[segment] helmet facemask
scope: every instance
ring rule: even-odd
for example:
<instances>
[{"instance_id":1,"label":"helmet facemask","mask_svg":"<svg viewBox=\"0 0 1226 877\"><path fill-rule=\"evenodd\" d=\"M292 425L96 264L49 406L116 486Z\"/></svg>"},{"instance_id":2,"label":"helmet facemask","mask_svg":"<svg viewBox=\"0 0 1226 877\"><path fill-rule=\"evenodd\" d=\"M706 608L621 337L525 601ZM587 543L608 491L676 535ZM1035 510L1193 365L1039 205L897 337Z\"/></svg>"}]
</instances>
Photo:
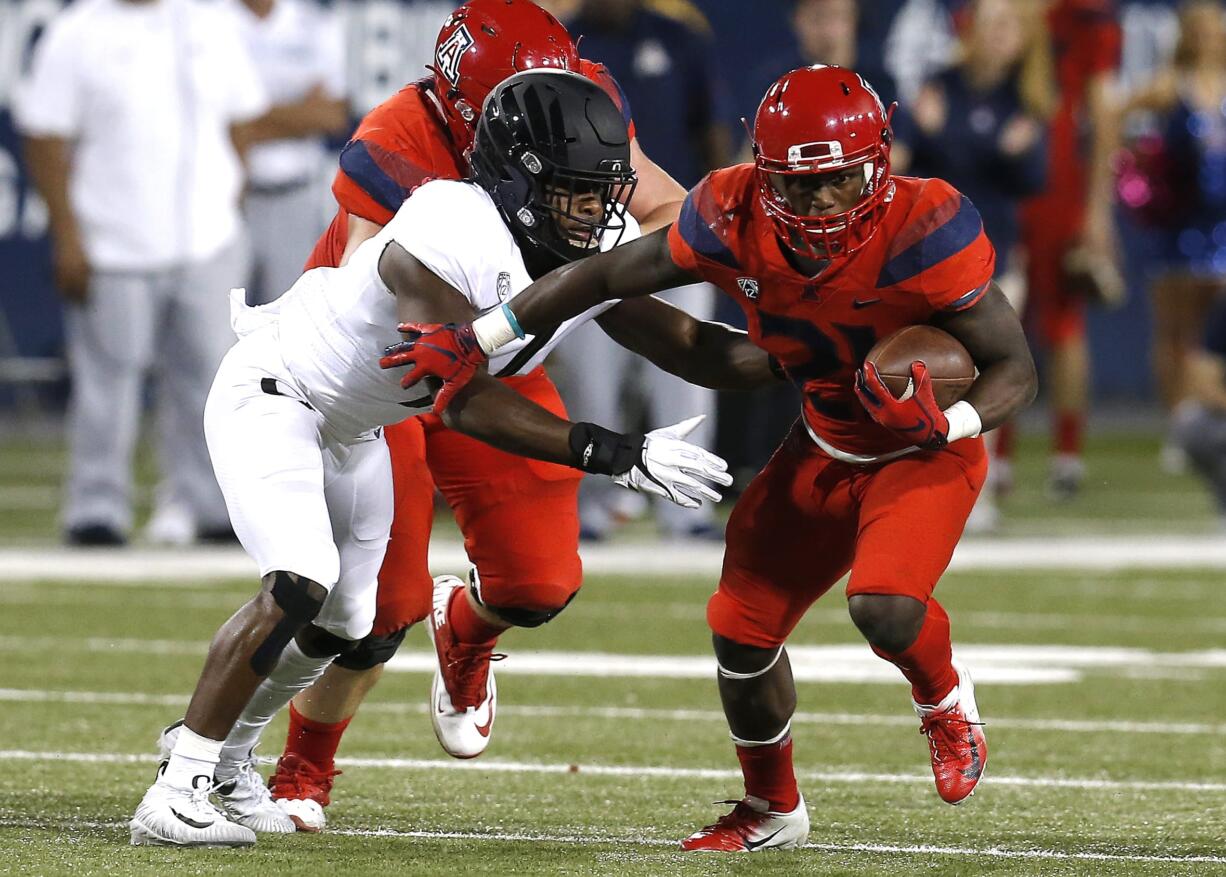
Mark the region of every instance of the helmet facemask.
<instances>
[{"instance_id":1,"label":"helmet facemask","mask_svg":"<svg viewBox=\"0 0 1226 877\"><path fill-rule=\"evenodd\" d=\"M839 152L837 142L802 144L786 161L771 160L756 153L757 181L762 208L774 225L778 236L798 255L812 260L823 261L850 256L867 244L877 227L893 194L894 188L890 175L888 147L873 149L869 155L831 155ZM862 170L864 182L860 200L850 210L826 215L797 214L787 199L770 180L772 173L784 176L816 176L856 167Z\"/></svg>"}]
</instances>

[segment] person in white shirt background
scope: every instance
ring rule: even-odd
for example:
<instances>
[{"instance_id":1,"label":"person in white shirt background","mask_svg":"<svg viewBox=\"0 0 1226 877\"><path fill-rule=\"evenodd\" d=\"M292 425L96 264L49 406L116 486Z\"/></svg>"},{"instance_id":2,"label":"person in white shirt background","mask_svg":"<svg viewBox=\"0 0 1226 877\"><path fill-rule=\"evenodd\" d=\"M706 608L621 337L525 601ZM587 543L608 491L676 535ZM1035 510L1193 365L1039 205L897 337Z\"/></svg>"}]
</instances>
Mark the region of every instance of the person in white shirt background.
<instances>
[{"instance_id":1,"label":"person in white shirt background","mask_svg":"<svg viewBox=\"0 0 1226 877\"><path fill-rule=\"evenodd\" d=\"M238 204L245 177L238 146L302 132L295 107L271 109L267 90L245 46L233 8L197 0L78 0L56 15L35 47L30 68L14 95L14 122L24 138L30 176L48 205L55 280L65 306L66 343L72 387L68 415L70 462L61 516L66 542L81 545L123 545L133 525L132 459L139 431L145 377L157 377L157 439L161 476L147 534L152 541L177 542L233 537L226 510L209 462L202 429L204 402L217 365L234 339L229 325L228 290L247 282L250 250Z\"/></svg>"},{"instance_id":2,"label":"person in white shirt background","mask_svg":"<svg viewBox=\"0 0 1226 877\"><path fill-rule=\"evenodd\" d=\"M252 275L247 287L249 304L270 302L290 287L302 272L303 263L331 217L328 183L333 169L325 138L347 134L350 126L345 75L345 31L338 15L313 0L229 0L238 18L242 36L266 90L286 128L302 135L259 143L246 150L247 183L243 204L252 252Z\"/></svg>"}]
</instances>

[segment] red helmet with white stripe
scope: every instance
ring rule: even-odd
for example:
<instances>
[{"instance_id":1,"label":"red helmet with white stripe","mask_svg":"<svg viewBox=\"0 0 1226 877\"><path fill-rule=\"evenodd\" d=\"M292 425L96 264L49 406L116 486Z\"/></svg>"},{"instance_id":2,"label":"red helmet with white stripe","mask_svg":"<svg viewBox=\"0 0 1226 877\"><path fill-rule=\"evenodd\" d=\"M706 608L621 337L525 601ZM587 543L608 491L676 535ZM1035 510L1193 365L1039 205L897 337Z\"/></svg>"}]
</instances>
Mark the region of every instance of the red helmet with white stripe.
<instances>
[{"instance_id":1,"label":"red helmet with white stripe","mask_svg":"<svg viewBox=\"0 0 1226 877\"><path fill-rule=\"evenodd\" d=\"M871 86L851 69L834 66L816 65L787 72L768 89L755 115L753 145L761 204L783 240L800 255L821 260L850 255L865 245L877 228L894 191L889 162L892 106L888 112ZM772 173L788 176L826 174L858 166L864 169L863 197L848 211L827 215L799 215L770 181Z\"/></svg>"},{"instance_id":2,"label":"red helmet with white stripe","mask_svg":"<svg viewBox=\"0 0 1226 877\"><path fill-rule=\"evenodd\" d=\"M578 69L579 57L573 41L563 25L551 14L529 0L471 0L452 11L442 27L436 41L434 63L430 66L449 129L459 149L465 151L471 147L474 128L486 97L501 82L515 73L537 68Z\"/></svg>"}]
</instances>

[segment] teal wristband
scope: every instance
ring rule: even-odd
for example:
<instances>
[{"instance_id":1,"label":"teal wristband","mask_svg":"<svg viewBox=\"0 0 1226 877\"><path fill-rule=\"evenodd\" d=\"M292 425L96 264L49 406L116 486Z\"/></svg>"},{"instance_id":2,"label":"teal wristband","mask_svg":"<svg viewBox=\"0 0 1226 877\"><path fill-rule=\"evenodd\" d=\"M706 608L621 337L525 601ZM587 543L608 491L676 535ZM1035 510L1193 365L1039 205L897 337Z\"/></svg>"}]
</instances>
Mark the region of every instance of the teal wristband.
<instances>
[{"instance_id":1,"label":"teal wristband","mask_svg":"<svg viewBox=\"0 0 1226 877\"><path fill-rule=\"evenodd\" d=\"M526 335L511 309L509 303L503 303L501 307L504 315L510 327L517 338L524 339Z\"/></svg>"}]
</instances>

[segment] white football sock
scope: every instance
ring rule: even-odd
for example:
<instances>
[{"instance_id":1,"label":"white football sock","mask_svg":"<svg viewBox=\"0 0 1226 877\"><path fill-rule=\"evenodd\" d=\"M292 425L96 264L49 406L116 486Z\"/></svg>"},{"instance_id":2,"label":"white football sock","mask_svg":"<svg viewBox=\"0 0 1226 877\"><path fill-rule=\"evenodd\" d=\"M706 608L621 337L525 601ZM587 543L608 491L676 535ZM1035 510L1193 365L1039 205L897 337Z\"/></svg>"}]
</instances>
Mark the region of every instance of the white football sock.
<instances>
[{"instance_id":1,"label":"white football sock","mask_svg":"<svg viewBox=\"0 0 1226 877\"><path fill-rule=\"evenodd\" d=\"M184 725L180 728L176 742L160 781L179 789L193 789L212 784L215 771L224 741L210 739L195 733Z\"/></svg>"},{"instance_id":2,"label":"white football sock","mask_svg":"<svg viewBox=\"0 0 1226 877\"><path fill-rule=\"evenodd\" d=\"M294 640L286 646L274 670L258 687L224 742L217 771L218 778L229 779L236 774L240 765L249 759L264 729L278 712L299 692L307 688L317 680L334 660L334 656L314 657L306 655Z\"/></svg>"}]
</instances>

